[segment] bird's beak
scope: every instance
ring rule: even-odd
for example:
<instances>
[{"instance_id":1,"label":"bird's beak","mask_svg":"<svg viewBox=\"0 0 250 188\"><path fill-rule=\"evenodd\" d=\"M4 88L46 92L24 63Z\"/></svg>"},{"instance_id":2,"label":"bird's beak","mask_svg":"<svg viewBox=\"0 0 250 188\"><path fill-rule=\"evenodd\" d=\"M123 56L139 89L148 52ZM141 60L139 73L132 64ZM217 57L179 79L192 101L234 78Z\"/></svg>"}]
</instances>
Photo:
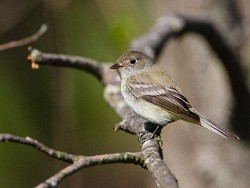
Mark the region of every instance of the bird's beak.
<instances>
[{"instance_id":1,"label":"bird's beak","mask_svg":"<svg viewBox=\"0 0 250 188\"><path fill-rule=\"evenodd\" d=\"M118 63L116 63L109 68L111 69L117 69L123 67L123 65Z\"/></svg>"}]
</instances>

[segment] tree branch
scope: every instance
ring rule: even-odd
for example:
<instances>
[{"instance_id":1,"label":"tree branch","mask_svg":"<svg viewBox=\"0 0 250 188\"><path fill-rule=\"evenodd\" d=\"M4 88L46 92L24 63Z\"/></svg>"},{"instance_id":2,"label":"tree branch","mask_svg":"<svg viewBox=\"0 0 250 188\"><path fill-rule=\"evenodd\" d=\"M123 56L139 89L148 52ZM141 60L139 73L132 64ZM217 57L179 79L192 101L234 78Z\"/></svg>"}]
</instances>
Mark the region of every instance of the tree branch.
<instances>
[{"instance_id":1,"label":"tree branch","mask_svg":"<svg viewBox=\"0 0 250 188\"><path fill-rule=\"evenodd\" d=\"M77 56L73 56L58 54L53 54L40 52L40 51L35 49L31 49L31 52L27 59L27 60L31 62L32 69L38 69L40 64L41 65L46 65L64 67L68 67L83 70L92 74L98 78L100 81L101 77L102 79L103 65L98 63L97 61L90 59Z\"/></svg>"},{"instance_id":2,"label":"tree branch","mask_svg":"<svg viewBox=\"0 0 250 188\"><path fill-rule=\"evenodd\" d=\"M71 175L79 171L80 169L98 165L110 164L121 163L128 164L130 163L143 166L144 162L142 153L138 152L134 153L128 152L124 153L108 154L103 155L93 156L80 156L73 164L68 166L57 173L48 179L44 182L36 186L38 188L43 188L56 187L62 180Z\"/></svg>"},{"instance_id":3,"label":"tree branch","mask_svg":"<svg viewBox=\"0 0 250 188\"><path fill-rule=\"evenodd\" d=\"M9 49L18 47L23 46L36 41L37 40L46 32L48 28L46 24L43 24L37 32L30 36L26 38L20 40L8 42L9 43L1 44L0 47L0 51L6 50Z\"/></svg>"},{"instance_id":4,"label":"tree branch","mask_svg":"<svg viewBox=\"0 0 250 188\"><path fill-rule=\"evenodd\" d=\"M15 135L7 134L0 134L0 142L13 142L30 146L58 160L61 160L68 163L72 163L72 164L63 169L59 172L48 179L44 182L38 185L37 187L55 187L64 179L80 170L80 169L98 165L108 164L121 163L125 163L129 164L130 163L144 167L144 160L142 152L129 152L123 153L107 154L94 156L90 156L74 155L59 151L55 150L44 145L36 140L29 137L20 137Z\"/></svg>"},{"instance_id":5,"label":"tree branch","mask_svg":"<svg viewBox=\"0 0 250 188\"><path fill-rule=\"evenodd\" d=\"M147 141L142 145L143 155L145 159L146 165L146 166L148 170L152 175L155 180L158 187L161 188L178 188L178 182L174 175L169 169L166 164L162 159L161 152L158 141L154 139L152 141L152 139Z\"/></svg>"},{"instance_id":6,"label":"tree branch","mask_svg":"<svg viewBox=\"0 0 250 188\"><path fill-rule=\"evenodd\" d=\"M151 138L152 132L151 134L147 127L146 129L146 125L144 122L139 128L139 130L137 135L139 139L139 141L141 145L143 155L145 160L145 164L148 170L152 175L155 180L156 183L159 188L179 188L178 182L174 175L169 169L166 164L163 160L162 150L160 146L161 141L159 136L161 131L161 130L157 133L158 139L149 139L150 136Z\"/></svg>"},{"instance_id":7,"label":"tree branch","mask_svg":"<svg viewBox=\"0 0 250 188\"><path fill-rule=\"evenodd\" d=\"M76 159L78 156L55 150L44 145L36 140L29 137L20 137L15 135L9 134L0 134L0 142L13 142L26 145L33 147L47 155L48 155L56 159L61 160L68 163L73 163Z\"/></svg>"}]
</instances>

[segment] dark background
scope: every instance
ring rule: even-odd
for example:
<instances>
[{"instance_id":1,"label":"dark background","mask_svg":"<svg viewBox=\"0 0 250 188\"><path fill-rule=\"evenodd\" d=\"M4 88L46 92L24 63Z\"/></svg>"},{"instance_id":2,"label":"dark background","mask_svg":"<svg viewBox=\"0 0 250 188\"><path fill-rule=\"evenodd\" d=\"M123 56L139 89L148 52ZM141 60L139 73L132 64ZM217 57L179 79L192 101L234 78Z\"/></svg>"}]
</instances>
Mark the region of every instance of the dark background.
<instances>
[{"instance_id":1,"label":"dark background","mask_svg":"<svg viewBox=\"0 0 250 188\"><path fill-rule=\"evenodd\" d=\"M99 154L140 150L136 137L122 132L115 133L112 128L120 119L110 107L103 101L103 86L92 76L83 72L64 68L46 67L41 67L37 70L32 70L26 60L29 46L25 46L0 52L0 132L32 137L53 148L74 154L93 155ZM151 1L136 0L132 1L100 0L47 0L43 1L35 0L1 0L0 5L0 44L26 37L34 33L42 23L48 24L49 28L46 34L31 46L45 52L77 55L94 59L103 62L114 62L121 53L129 49L131 40L146 33L154 24L157 18L165 14L176 13L199 17L206 17L218 23L234 23L233 30L229 30L222 24L220 28L229 41L235 39L239 22L232 21L225 4L232 1L194 0L187 1L175 0L165 1L161 0ZM164 152L165 160L179 181L181 187L247 187L249 182L247 178L250 173L249 158L249 146L241 141L237 143L228 142L214 135L203 129L176 122L181 126L170 126L163 130ZM192 103L198 110L223 126L228 124L232 102L228 78L222 66L205 41L200 37L191 34L186 37L170 42L160 59L161 65L167 67L168 71L177 80ZM26 146L10 143L0 143L0 187L31 187L36 185L54 174L67 165ZM153 179L147 171L137 166L117 164L113 165L99 166L82 170L62 183L59 187L155 187ZM249 26L250 16L247 10L250 5L246 0L238 0L237 4L243 21L244 34L240 47L245 72L248 76L250 71L249 60ZM213 168L215 172L210 174L210 165L219 167ZM205 164L209 167L199 167ZM236 175L242 177L233 179Z\"/></svg>"}]
</instances>

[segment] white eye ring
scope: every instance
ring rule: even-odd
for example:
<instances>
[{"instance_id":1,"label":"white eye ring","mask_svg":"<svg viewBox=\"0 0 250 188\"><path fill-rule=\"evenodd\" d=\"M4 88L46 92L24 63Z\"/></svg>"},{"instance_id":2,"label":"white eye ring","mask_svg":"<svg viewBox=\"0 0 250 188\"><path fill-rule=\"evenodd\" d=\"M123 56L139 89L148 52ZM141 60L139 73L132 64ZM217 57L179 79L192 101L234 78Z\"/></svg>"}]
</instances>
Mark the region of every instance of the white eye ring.
<instances>
[{"instance_id":1,"label":"white eye ring","mask_svg":"<svg viewBox=\"0 0 250 188\"><path fill-rule=\"evenodd\" d=\"M137 61L137 59L135 58L131 58L130 61L131 64L135 64Z\"/></svg>"}]
</instances>

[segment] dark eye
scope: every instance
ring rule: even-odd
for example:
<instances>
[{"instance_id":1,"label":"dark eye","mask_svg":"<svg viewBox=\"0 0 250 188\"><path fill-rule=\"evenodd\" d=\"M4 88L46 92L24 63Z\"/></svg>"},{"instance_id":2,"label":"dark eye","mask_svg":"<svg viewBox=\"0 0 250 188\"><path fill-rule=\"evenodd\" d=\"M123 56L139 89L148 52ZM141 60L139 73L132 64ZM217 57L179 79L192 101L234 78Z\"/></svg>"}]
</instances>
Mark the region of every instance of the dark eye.
<instances>
[{"instance_id":1,"label":"dark eye","mask_svg":"<svg viewBox=\"0 0 250 188\"><path fill-rule=\"evenodd\" d=\"M135 64L137 61L137 59L133 58L131 58L130 61L131 64Z\"/></svg>"}]
</instances>

